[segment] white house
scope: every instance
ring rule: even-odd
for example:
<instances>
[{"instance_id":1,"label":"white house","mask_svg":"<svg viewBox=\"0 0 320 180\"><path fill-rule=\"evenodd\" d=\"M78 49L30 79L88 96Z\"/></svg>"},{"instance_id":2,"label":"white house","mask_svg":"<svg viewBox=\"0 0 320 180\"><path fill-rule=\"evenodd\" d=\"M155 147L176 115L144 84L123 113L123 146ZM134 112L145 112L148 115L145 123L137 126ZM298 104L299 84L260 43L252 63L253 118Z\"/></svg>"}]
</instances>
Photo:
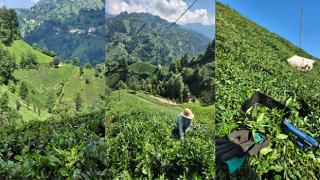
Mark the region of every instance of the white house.
<instances>
[{"instance_id":1,"label":"white house","mask_svg":"<svg viewBox=\"0 0 320 180\"><path fill-rule=\"evenodd\" d=\"M161 67L160 63L158 66L159 70Z\"/></svg>"}]
</instances>

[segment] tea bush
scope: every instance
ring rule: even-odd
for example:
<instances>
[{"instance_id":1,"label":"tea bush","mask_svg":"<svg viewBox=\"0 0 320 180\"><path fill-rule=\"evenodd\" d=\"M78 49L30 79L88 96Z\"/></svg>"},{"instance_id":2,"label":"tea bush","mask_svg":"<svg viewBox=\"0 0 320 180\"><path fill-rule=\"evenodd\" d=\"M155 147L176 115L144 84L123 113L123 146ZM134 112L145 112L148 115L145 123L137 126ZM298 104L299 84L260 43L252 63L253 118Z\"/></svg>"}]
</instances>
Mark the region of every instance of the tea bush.
<instances>
[{"instance_id":1,"label":"tea bush","mask_svg":"<svg viewBox=\"0 0 320 180\"><path fill-rule=\"evenodd\" d=\"M0 128L0 179L89 179L105 179L106 175L105 173L106 165L105 161L106 145L103 136L105 135L104 112L97 113L97 112L82 116L70 117L64 117L60 120L48 121L40 121L34 120L27 123L5 125Z\"/></svg>"},{"instance_id":2,"label":"tea bush","mask_svg":"<svg viewBox=\"0 0 320 180\"><path fill-rule=\"evenodd\" d=\"M292 125L309 135L320 142L319 125L320 100L319 95L320 89L318 76L320 72L319 67L315 66L310 72L302 72L295 69L285 62L287 58L297 55L316 60L315 65L320 60L299 49L283 38L270 32L264 28L249 20L234 10L216 1L217 18L216 21L216 80L216 97L215 112L217 129L216 130L217 135L223 136L240 129L248 129L254 131L258 131L267 135L270 141L270 145L259 153L259 155L252 156L245 161L244 165L230 176L234 179L256 179L256 177L249 177L248 172L243 170L245 166L256 170L257 175L262 179L319 179L320 170L319 165L320 160L319 153L313 148L306 152L299 148L296 142L296 137L291 133L285 135L280 125L283 121L283 115L281 111L263 109L259 112L256 110L251 113L244 112L245 106L248 99L257 91L267 95L280 102L287 105L291 110L291 115L289 119ZM217 179L223 179L227 176L225 171L221 171L220 165L217 165Z\"/></svg>"},{"instance_id":3,"label":"tea bush","mask_svg":"<svg viewBox=\"0 0 320 180\"><path fill-rule=\"evenodd\" d=\"M199 124L194 121L188 134L183 143L179 138L178 130L176 128L176 121L178 114L138 102L141 100L134 95L125 94L121 91L122 102L113 101L108 105L111 110L106 112L106 117L113 117L112 121L107 125L106 138L106 161L107 167L106 172L108 179L120 178L125 179L175 179L179 178L190 179L202 179L206 178L213 179L215 174L215 162L213 157L214 149L213 143L214 141L214 130L208 126ZM116 97L118 92L113 92L112 95Z\"/></svg>"}]
</instances>

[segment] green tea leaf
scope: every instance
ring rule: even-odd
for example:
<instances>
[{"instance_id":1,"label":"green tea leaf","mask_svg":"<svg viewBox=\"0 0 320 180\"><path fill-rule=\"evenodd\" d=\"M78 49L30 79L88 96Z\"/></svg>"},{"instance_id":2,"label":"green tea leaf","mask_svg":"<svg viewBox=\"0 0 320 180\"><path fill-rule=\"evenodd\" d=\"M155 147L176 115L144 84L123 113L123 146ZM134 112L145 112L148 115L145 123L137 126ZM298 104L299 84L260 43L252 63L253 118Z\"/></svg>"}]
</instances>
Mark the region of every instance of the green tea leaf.
<instances>
[{"instance_id":1,"label":"green tea leaf","mask_svg":"<svg viewBox=\"0 0 320 180\"><path fill-rule=\"evenodd\" d=\"M281 139L285 139L289 136L284 134L280 134L276 136L278 137L276 138Z\"/></svg>"},{"instance_id":2,"label":"green tea leaf","mask_svg":"<svg viewBox=\"0 0 320 180\"><path fill-rule=\"evenodd\" d=\"M263 113L258 117L257 122L257 123L262 124L263 122L264 113Z\"/></svg>"},{"instance_id":3,"label":"green tea leaf","mask_svg":"<svg viewBox=\"0 0 320 180\"><path fill-rule=\"evenodd\" d=\"M286 103L286 106L290 106L292 103L292 98L289 98Z\"/></svg>"},{"instance_id":4,"label":"green tea leaf","mask_svg":"<svg viewBox=\"0 0 320 180\"><path fill-rule=\"evenodd\" d=\"M59 170L63 176L69 176L70 175L69 172L70 171L68 171L64 168L60 168Z\"/></svg>"},{"instance_id":5,"label":"green tea leaf","mask_svg":"<svg viewBox=\"0 0 320 180\"><path fill-rule=\"evenodd\" d=\"M263 161L262 163L262 167L265 168L269 167L269 165L268 161Z\"/></svg>"},{"instance_id":6,"label":"green tea leaf","mask_svg":"<svg viewBox=\"0 0 320 180\"><path fill-rule=\"evenodd\" d=\"M293 169L293 173L300 178L301 178L301 175L299 171L295 169Z\"/></svg>"},{"instance_id":7,"label":"green tea leaf","mask_svg":"<svg viewBox=\"0 0 320 180\"><path fill-rule=\"evenodd\" d=\"M19 155L17 155L13 157L15 158L15 159L19 161L23 161L23 158Z\"/></svg>"},{"instance_id":8,"label":"green tea leaf","mask_svg":"<svg viewBox=\"0 0 320 180\"><path fill-rule=\"evenodd\" d=\"M277 172L280 172L284 169L282 167L277 164L275 165L273 165L269 166L269 170L273 170Z\"/></svg>"},{"instance_id":9,"label":"green tea leaf","mask_svg":"<svg viewBox=\"0 0 320 180\"><path fill-rule=\"evenodd\" d=\"M261 154L265 155L272 151L274 150L269 147L264 147L266 148L262 148L260 151L260 155Z\"/></svg>"},{"instance_id":10,"label":"green tea leaf","mask_svg":"<svg viewBox=\"0 0 320 180\"><path fill-rule=\"evenodd\" d=\"M60 159L52 155L50 155L46 158L52 161L57 162L61 165L62 165L62 163Z\"/></svg>"}]
</instances>

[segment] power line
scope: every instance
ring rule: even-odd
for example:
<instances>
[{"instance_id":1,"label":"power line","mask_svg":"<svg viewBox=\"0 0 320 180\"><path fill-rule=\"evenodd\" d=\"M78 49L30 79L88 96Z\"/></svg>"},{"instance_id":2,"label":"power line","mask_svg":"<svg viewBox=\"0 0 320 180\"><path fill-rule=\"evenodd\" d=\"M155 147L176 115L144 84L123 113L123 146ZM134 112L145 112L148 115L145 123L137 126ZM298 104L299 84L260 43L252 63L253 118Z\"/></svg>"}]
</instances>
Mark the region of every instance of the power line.
<instances>
[{"instance_id":1,"label":"power line","mask_svg":"<svg viewBox=\"0 0 320 180\"><path fill-rule=\"evenodd\" d=\"M155 41L152 45L154 45L157 41L161 39L164 34L177 22L188 10L192 7L195 2L197 2L197 0L190 6L189 7L177 20L173 23L172 24L160 37L161 38L157 38L159 39ZM144 55L144 52L146 51L144 51L142 55Z\"/></svg>"},{"instance_id":2,"label":"power line","mask_svg":"<svg viewBox=\"0 0 320 180\"><path fill-rule=\"evenodd\" d=\"M178 21L188 10L192 7L195 2L197 2L197 0L183 13L173 24L172 22L172 25L166 30L167 31L160 36L160 37L155 43L160 39L161 39L164 34Z\"/></svg>"}]
</instances>

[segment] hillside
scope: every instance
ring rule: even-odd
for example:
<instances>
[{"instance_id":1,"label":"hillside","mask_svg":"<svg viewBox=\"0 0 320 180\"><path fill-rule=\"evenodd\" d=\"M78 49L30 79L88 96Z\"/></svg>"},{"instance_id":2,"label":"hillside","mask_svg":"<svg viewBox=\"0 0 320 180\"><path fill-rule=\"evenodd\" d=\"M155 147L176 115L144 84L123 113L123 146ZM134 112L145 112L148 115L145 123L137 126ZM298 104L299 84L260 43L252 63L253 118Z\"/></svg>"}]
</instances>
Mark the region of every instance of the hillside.
<instances>
[{"instance_id":1,"label":"hillside","mask_svg":"<svg viewBox=\"0 0 320 180\"><path fill-rule=\"evenodd\" d=\"M53 58L44 54L40 52L35 50L30 46L22 40L16 40L14 41L8 45L2 44L2 47L9 50L9 52L14 53L17 59L16 58L16 63L19 64L20 64L21 56L22 51L23 53L27 54L28 51L30 51L36 55L37 61L37 62L41 64L42 63L49 63Z\"/></svg>"},{"instance_id":2,"label":"hillside","mask_svg":"<svg viewBox=\"0 0 320 180\"><path fill-rule=\"evenodd\" d=\"M19 27L22 33L22 39L31 46L35 43L39 46L37 47L42 49L46 46L50 51L54 51L62 60L72 59L76 57L80 58L80 65L84 65L85 63L89 63L93 64L93 61L96 60L100 63L104 62L104 42L105 44L104 37L105 27L103 26L104 22L104 15L105 13L103 4L100 0L96 0L88 2L80 1L69 1L61 0L56 2L52 1L46 3L38 4L31 8L35 10L25 10L17 9L20 24ZM90 33L88 29L94 27L91 31ZM93 9L86 10L91 7ZM34 22L30 21L34 18Z\"/></svg>"},{"instance_id":3,"label":"hillside","mask_svg":"<svg viewBox=\"0 0 320 180\"><path fill-rule=\"evenodd\" d=\"M213 179L215 174L214 165L215 163L212 156L213 152L213 138L214 131L208 126L199 124L196 119L192 122L192 125L188 135L182 144L175 127L175 123L177 116L184 110L181 107L169 105L163 103L153 102L141 97L140 93L136 94L129 91L121 90L121 102L118 101L118 92L114 92L109 95L111 100L107 105L109 109L106 113L107 122L106 129L106 142L108 148L107 152L120 152L118 153L107 153L106 161L110 163L107 173L109 179L121 178L122 179L133 179L134 177L153 179L177 179L178 177L199 178L203 179L206 178ZM121 148L125 148L125 153L121 153ZM199 109L192 112L201 112Z\"/></svg>"},{"instance_id":4,"label":"hillside","mask_svg":"<svg viewBox=\"0 0 320 180\"><path fill-rule=\"evenodd\" d=\"M188 29L193 30L206 36L210 38L210 39L214 39L215 35L215 25L204 25L200 23L188 23L184 25L180 25L183 27Z\"/></svg>"},{"instance_id":5,"label":"hillside","mask_svg":"<svg viewBox=\"0 0 320 180\"><path fill-rule=\"evenodd\" d=\"M243 128L260 132L267 135L270 142L269 148L258 156L252 156L245 161L243 168L239 168L230 178L246 177L238 179L254 179L258 176L262 179L319 179L319 169L317 168L319 160L319 155L312 149L304 153L297 145L295 140L297 138L291 133L285 135L280 126L283 121L283 112L278 110L268 111L264 110L245 113L245 102L257 91L258 91L288 106L291 110L291 117L289 117L292 125L319 141L320 137L319 132L319 124L320 101L319 97L320 87L318 86L320 69L319 65L320 59L309 54L294 45L287 40L271 32L255 23L243 16L238 12L223 4L216 1L216 67L216 80L215 85L216 91L215 98L217 135L222 136L226 135L236 130ZM296 55L315 60L314 66L311 71L303 72L292 67L285 61L294 55ZM221 171L220 165L217 163L217 176L221 179L225 179L227 175L225 171Z\"/></svg>"},{"instance_id":6,"label":"hillside","mask_svg":"<svg viewBox=\"0 0 320 180\"><path fill-rule=\"evenodd\" d=\"M130 13L125 12L114 17L106 18L106 25L108 30L106 34L106 58L109 62L116 61L124 55L128 59L132 58L146 62L155 65L162 63L166 68L172 62L178 58L182 57L186 51L190 51L191 57L199 55L201 51L204 51L207 46L210 39L203 40L197 36L197 33L187 30L177 25L172 26L162 38L155 44L153 44L167 28L171 26L171 23L159 17L144 13Z\"/></svg>"}]
</instances>

